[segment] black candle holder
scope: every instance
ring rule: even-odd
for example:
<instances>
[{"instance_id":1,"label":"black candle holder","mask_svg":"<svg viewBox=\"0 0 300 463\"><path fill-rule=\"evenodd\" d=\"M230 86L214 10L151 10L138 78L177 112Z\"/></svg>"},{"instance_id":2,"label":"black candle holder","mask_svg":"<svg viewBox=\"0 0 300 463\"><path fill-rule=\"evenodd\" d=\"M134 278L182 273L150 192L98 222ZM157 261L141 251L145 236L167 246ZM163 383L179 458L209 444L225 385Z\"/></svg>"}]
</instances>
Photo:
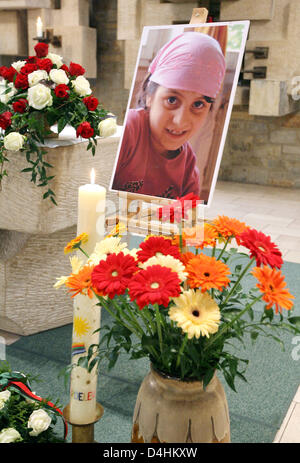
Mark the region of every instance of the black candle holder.
<instances>
[{"instance_id":1,"label":"black candle holder","mask_svg":"<svg viewBox=\"0 0 300 463\"><path fill-rule=\"evenodd\" d=\"M43 36L41 37L35 37L32 39L37 41L37 42L50 44L57 48L60 48L62 45L62 38L63 37L54 35L53 29L46 29L46 32L43 32Z\"/></svg>"}]
</instances>

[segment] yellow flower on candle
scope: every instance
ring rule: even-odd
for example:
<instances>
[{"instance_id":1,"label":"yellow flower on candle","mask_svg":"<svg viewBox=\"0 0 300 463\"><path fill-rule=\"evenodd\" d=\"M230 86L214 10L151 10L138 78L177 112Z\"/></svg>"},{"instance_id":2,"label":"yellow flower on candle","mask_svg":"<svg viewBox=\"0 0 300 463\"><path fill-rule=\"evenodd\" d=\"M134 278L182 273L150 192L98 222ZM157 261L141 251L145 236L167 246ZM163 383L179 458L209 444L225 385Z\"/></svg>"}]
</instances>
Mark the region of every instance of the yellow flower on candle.
<instances>
[{"instance_id":1,"label":"yellow flower on candle","mask_svg":"<svg viewBox=\"0 0 300 463\"><path fill-rule=\"evenodd\" d=\"M69 242L65 248L64 249L64 253L66 254L73 251L75 249L76 249L88 241L88 234L86 233L81 233L81 234Z\"/></svg>"},{"instance_id":2,"label":"yellow flower on candle","mask_svg":"<svg viewBox=\"0 0 300 463\"><path fill-rule=\"evenodd\" d=\"M89 332L90 328L90 327L87 321L84 319L78 316L75 316L73 321L73 325L74 333L78 336L80 337L83 336Z\"/></svg>"}]
</instances>

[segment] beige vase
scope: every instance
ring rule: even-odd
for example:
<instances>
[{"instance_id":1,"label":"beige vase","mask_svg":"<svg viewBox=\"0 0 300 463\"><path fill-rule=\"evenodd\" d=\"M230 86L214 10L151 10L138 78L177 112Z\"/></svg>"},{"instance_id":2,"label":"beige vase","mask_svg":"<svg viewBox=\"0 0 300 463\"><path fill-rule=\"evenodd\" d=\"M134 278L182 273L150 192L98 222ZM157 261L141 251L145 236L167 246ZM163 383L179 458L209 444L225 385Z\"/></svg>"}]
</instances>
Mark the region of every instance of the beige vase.
<instances>
[{"instance_id":1,"label":"beige vase","mask_svg":"<svg viewBox=\"0 0 300 463\"><path fill-rule=\"evenodd\" d=\"M152 366L150 371L143 381L139 390L134 411L131 443L151 443L155 442L176 443L230 443L230 422L226 396L222 385L215 374L204 391L202 382L197 381L187 382L165 376L156 371Z\"/></svg>"}]
</instances>

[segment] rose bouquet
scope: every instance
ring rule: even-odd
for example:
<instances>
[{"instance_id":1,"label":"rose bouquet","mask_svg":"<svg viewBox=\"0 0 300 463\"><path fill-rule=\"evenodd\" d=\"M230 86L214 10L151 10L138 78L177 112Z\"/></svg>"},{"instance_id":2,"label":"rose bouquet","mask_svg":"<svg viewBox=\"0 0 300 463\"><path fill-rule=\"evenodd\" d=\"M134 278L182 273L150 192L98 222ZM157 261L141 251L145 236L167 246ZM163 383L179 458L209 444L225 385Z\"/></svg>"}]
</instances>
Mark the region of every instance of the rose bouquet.
<instances>
[{"instance_id":1,"label":"rose bouquet","mask_svg":"<svg viewBox=\"0 0 300 463\"><path fill-rule=\"evenodd\" d=\"M61 443L65 442L67 431L67 426L64 420L65 429L65 433L64 437L58 436L54 429L57 421L57 417L62 415L61 411L52 403L42 398L31 392L29 377L19 372L12 372L8 365L3 362L0 366L0 443Z\"/></svg>"},{"instance_id":2,"label":"rose bouquet","mask_svg":"<svg viewBox=\"0 0 300 463\"><path fill-rule=\"evenodd\" d=\"M23 151L29 166L21 171L31 173L31 181L44 188L53 177L49 175L48 171L52 166L45 159L46 151L43 147L45 137L51 133L50 127L56 123L58 135L68 125L74 128L77 136L89 140L86 150L91 150L94 156L97 143L96 136L110 136L116 131L116 122L101 105L97 98L93 96L89 81L84 77L85 69L79 64L71 62L69 67L64 64L61 56L48 52L48 45L44 43L38 43L35 47L36 56L29 56L26 60L14 62L10 67L0 66L0 74L2 81L0 85L0 126L2 130L0 136L0 182L7 172L4 168L4 163L9 161L7 151ZM55 194L49 187L42 197L48 198L55 204Z\"/></svg>"},{"instance_id":3,"label":"rose bouquet","mask_svg":"<svg viewBox=\"0 0 300 463\"><path fill-rule=\"evenodd\" d=\"M72 271L71 275L59 278L54 287L65 286L73 297L80 293L90 297L97 297L100 306L111 315L111 324L101 327L99 344L90 346L87 355L81 357L78 363L90 371L105 359L109 361L109 368L113 367L122 351L127 352L132 360L148 356L155 369L169 376L187 381L200 380L206 387L217 370L221 371L230 387L235 390L235 377L246 379L244 375L248 360L240 357L232 348L232 341L244 342L244 337L249 335L253 343L259 335L270 337L281 343L280 334L284 330L298 335L300 318L292 315L293 297L290 293L280 269L283 263L280 251L268 236L235 219L220 215L215 220L191 227L179 226L179 233L171 236L147 236L136 249L130 250L122 240L117 229L96 245L93 253L89 257L84 250L84 244L88 237L85 233L71 241L65 248L65 252L82 250L83 260L76 255L71 257ZM179 200L176 207L172 206L171 215L175 221L182 204ZM250 289L244 289L243 281L246 277L252 281ZM166 215L166 207L159 209L159 217L163 219ZM240 252L232 245L235 241L246 252ZM265 305L254 311L254 305L262 301Z\"/></svg>"}]
</instances>

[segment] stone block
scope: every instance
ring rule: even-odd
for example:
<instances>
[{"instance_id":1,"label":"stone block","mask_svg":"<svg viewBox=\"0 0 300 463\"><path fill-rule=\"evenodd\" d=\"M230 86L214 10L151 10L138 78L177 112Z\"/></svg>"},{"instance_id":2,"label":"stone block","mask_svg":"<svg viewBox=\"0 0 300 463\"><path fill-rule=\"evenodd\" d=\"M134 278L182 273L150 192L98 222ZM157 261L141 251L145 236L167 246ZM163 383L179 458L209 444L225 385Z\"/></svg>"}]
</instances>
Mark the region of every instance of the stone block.
<instances>
[{"instance_id":1,"label":"stone block","mask_svg":"<svg viewBox=\"0 0 300 463\"><path fill-rule=\"evenodd\" d=\"M1 11L0 16L0 55L5 55L26 56L28 48L27 34L26 15L25 11Z\"/></svg>"},{"instance_id":2,"label":"stone block","mask_svg":"<svg viewBox=\"0 0 300 463\"><path fill-rule=\"evenodd\" d=\"M161 3L160 0L141 0L141 24L149 26L154 25L158 25L182 23L189 23L192 15L193 9L198 7L198 2L182 3Z\"/></svg>"},{"instance_id":3,"label":"stone block","mask_svg":"<svg viewBox=\"0 0 300 463\"><path fill-rule=\"evenodd\" d=\"M296 111L299 107L299 102L292 99L288 94L288 83L284 81L257 79L252 79L250 89L249 113L253 115L268 116L281 116Z\"/></svg>"},{"instance_id":4,"label":"stone block","mask_svg":"<svg viewBox=\"0 0 300 463\"><path fill-rule=\"evenodd\" d=\"M96 182L108 188L114 164L119 142L119 137L112 137L104 139L99 139L94 158L91 153L86 151L86 142L50 149L46 157L48 162L52 165L51 174L56 176L51 182L51 187L56 195L57 207L48 200L42 199L43 191L29 181L31 176L19 172L28 165L21 152L11 153L9 165L7 166L8 176L3 179L0 195L0 229L14 230L25 233L40 234L49 234L72 226L77 223L77 199L79 186L90 182L90 170L95 167L96 175ZM111 199L115 198L116 194L107 192L107 197Z\"/></svg>"},{"instance_id":5,"label":"stone block","mask_svg":"<svg viewBox=\"0 0 300 463\"><path fill-rule=\"evenodd\" d=\"M12 10L27 9L25 10L40 8L54 8L55 4L55 0L0 0L0 10Z\"/></svg>"},{"instance_id":6,"label":"stone block","mask_svg":"<svg viewBox=\"0 0 300 463\"><path fill-rule=\"evenodd\" d=\"M117 40L139 40L141 28L139 18L139 0L118 0L117 25Z\"/></svg>"},{"instance_id":7,"label":"stone block","mask_svg":"<svg viewBox=\"0 0 300 463\"><path fill-rule=\"evenodd\" d=\"M271 132L270 137L271 144L272 143L282 144L289 145L287 144L294 145L300 144L300 128L299 130L293 129L279 129Z\"/></svg>"},{"instance_id":8,"label":"stone block","mask_svg":"<svg viewBox=\"0 0 300 463\"><path fill-rule=\"evenodd\" d=\"M245 19L252 20L272 20L274 12L275 0L264 0L263 2L260 0L242 0L236 1L237 0L229 1L221 1L220 21L235 20L241 20Z\"/></svg>"},{"instance_id":9,"label":"stone block","mask_svg":"<svg viewBox=\"0 0 300 463\"><path fill-rule=\"evenodd\" d=\"M61 0L61 8L53 11L53 25L59 24L63 24L65 26L75 26L77 25L89 27L89 0Z\"/></svg>"},{"instance_id":10,"label":"stone block","mask_svg":"<svg viewBox=\"0 0 300 463\"><path fill-rule=\"evenodd\" d=\"M70 264L69 259L63 252L64 247L70 240L76 236L76 225L63 231L45 235L29 235L26 243L13 255L8 258L0 254L0 329L22 335L28 335L61 326L72 322L73 314L73 304L71 299L63 289L57 290L53 287L57 277L70 274ZM10 248L10 239L15 243L18 239L16 233L9 234L0 230L0 239L6 241L4 249Z\"/></svg>"},{"instance_id":11,"label":"stone block","mask_svg":"<svg viewBox=\"0 0 300 463\"><path fill-rule=\"evenodd\" d=\"M124 88L126 89L130 89L134 75L139 48L139 41L135 40L126 40L125 45L125 52L124 75Z\"/></svg>"}]
</instances>

